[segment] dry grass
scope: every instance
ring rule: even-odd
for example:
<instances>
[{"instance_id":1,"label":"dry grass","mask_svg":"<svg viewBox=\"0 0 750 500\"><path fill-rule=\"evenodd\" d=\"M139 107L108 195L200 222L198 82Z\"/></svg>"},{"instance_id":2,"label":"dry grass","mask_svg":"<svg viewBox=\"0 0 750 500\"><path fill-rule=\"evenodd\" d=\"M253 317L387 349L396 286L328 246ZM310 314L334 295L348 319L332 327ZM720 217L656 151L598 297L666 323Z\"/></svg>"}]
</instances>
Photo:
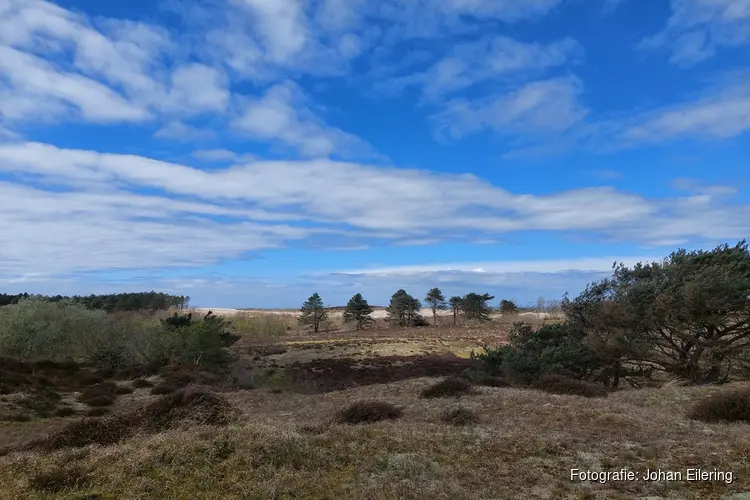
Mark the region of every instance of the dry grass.
<instances>
[{"instance_id":1,"label":"dry grass","mask_svg":"<svg viewBox=\"0 0 750 500\"><path fill-rule=\"evenodd\" d=\"M458 408L449 409L444 412L441 418L441 420L445 423L456 426L461 426L474 425L479 423L480 419L476 412L468 408L462 407L456 407Z\"/></svg>"},{"instance_id":2,"label":"dry grass","mask_svg":"<svg viewBox=\"0 0 750 500\"><path fill-rule=\"evenodd\" d=\"M597 498L628 498L651 497L708 499L750 490L750 432L747 425L709 424L692 421L683 416L695 397L712 392L714 388L674 388L663 390L625 391L594 400L515 389L479 388L470 408L482 421L470 426L445 425L435 419L445 411L443 400L426 400L415 397L435 379L416 379L385 385L375 385L322 395L291 394L280 397L257 391L227 395L246 414L227 427L197 425L168 429L156 434L140 434L113 445L69 450L16 453L0 458L0 489L7 498L61 498L62 491L72 499L97 494L102 498L230 498L349 498L354 499ZM676 471L696 466L735 472L735 482L661 482L581 483L569 481L570 468L598 470L662 468ZM354 426L330 422L330 416L356 401L385 400L405 409L401 419ZM83 480L56 492L37 489L34 478L57 469L80 471Z\"/></svg>"},{"instance_id":3,"label":"dry grass","mask_svg":"<svg viewBox=\"0 0 750 500\"><path fill-rule=\"evenodd\" d=\"M558 375L547 375L532 383L533 388L553 394L565 394L574 395L592 398L599 397L605 397L609 394L609 390L603 385L570 378Z\"/></svg>"},{"instance_id":4,"label":"dry grass","mask_svg":"<svg viewBox=\"0 0 750 500\"><path fill-rule=\"evenodd\" d=\"M27 447L31 441L67 443L0 455L0 497L46 499L215 499L281 498L374 500L535 498L622 499L653 497L676 499L718 499L750 491L750 425L743 423L708 423L687 418L695 402L726 390L713 387L682 387L672 384L664 388L613 392L603 399L535 390L501 387L503 382L475 382L472 397L464 399L460 407L447 406L444 398L420 398L421 393L444 377L454 375L462 361L454 355L449 362L424 353L406 363L401 355L385 359L377 351L385 345L445 352L461 345L498 344L506 333L495 324L479 328L442 328L358 333L356 337L325 334L317 344L290 331L283 339L288 352L252 358L244 344L241 365L265 371L275 365L274 372L291 379L293 374L318 380L325 386L346 374L355 377L321 391L274 393L268 390L240 390L191 399L180 393L160 398L141 390L120 397L107 416L79 425L77 435L68 426L80 421L73 417L0 423L0 446ZM569 469L616 470L624 467L638 472L649 469L682 470L691 467L734 472L732 484L714 481L571 483ZM355 426L337 420L343 409L358 408L359 415L368 415L357 402L388 402L401 416ZM99 436L100 444L74 441L82 437ZM383 407L371 414L383 415Z\"/></svg>"}]
</instances>

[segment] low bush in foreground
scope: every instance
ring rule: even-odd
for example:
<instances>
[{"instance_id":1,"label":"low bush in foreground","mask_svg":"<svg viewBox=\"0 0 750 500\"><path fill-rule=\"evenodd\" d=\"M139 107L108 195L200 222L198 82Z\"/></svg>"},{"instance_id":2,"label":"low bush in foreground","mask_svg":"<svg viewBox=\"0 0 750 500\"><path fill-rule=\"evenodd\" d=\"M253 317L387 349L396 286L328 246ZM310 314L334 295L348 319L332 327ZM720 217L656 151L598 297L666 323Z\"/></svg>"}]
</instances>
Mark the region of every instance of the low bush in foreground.
<instances>
[{"instance_id":1,"label":"low bush in foreground","mask_svg":"<svg viewBox=\"0 0 750 500\"><path fill-rule=\"evenodd\" d=\"M78 401L92 407L101 407L113 405L117 397L117 385L110 381L108 381L93 385L83 390L79 396Z\"/></svg>"},{"instance_id":2,"label":"low bush in foreground","mask_svg":"<svg viewBox=\"0 0 750 500\"><path fill-rule=\"evenodd\" d=\"M458 397L470 393L472 389L471 383L464 379L456 377L451 377L445 379L426 388L421 393L421 397L426 398L453 397Z\"/></svg>"},{"instance_id":3,"label":"low bush in foreground","mask_svg":"<svg viewBox=\"0 0 750 500\"><path fill-rule=\"evenodd\" d=\"M154 385L151 381L144 379L140 379L140 378L132 381L132 387L137 389L140 388L150 388L154 386Z\"/></svg>"},{"instance_id":4,"label":"low bush in foreground","mask_svg":"<svg viewBox=\"0 0 750 500\"><path fill-rule=\"evenodd\" d=\"M33 442L27 447L34 449L53 450L72 447L80 447L96 444L105 446L117 443L140 432L157 432L174 426L185 421L192 424L220 426L229 424L236 415L236 410L225 398L212 392L194 388L186 388L152 402L126 413L109 415L102 417L88 417L71 422L60 430L52 433L45 439Z\"/></svg>"},{"instance_id":5,"label":"low bush in foreground","mask_svg":"<svg viewBox=\"0 0 750 500\"><path fill-rule=\"evenodd\" d=\"M552 394L567 395L574 395L586 397L606 397L610 391L603 385L584 381L570 378L558 375L545 375L532 383L531 386L536 389Z\"/></svg>"},{"instance_id":6,"label":"low bush in foreground","mask_svg":"<svg viewBox=\"0 0 750 500\"><path fill-rule=\"evenodd\" d=\"M512 385L508 380L502 377L487 375L489 376L485 376L479 377L473 382L477 385L489 387L503 388L504 387L511 387Z\"/></svg>"},{"instance_id":7,"label":"low bush in foreground","mask_svg":"<svg viewBox=\"0 0 750 500\"><path fill-rule=\"evenodd\" d=\"M691 419L712 423L721 422L745 422L750 423L750 388L725 390L700 400L693 406L688 415Z\"/></svg>"},{"instance_id":8,"label":"low bush in foreground","mask_svg":"<svg viewBox=\"0 0 750 500\"><path fill-rule=\"evenodd\" d=\"M457 426L465 426L479 423L480 419L476 413L470 409L463 407L458 407L453 409L449 409L444 412L441 419L444 423Z\"/></svg>"},{"instance_id":9,"label":"low bush in foreground","mask_svg":"<svg viewBox=\"0 0 750 500\"><path fill-rule=\"evenodd\" d=\"M339 413L338 418L339 422L352 424L369 423L386 420L394 420L400 418L403 414L403 409L388 402L378 401L360 401L354 403Z\"/></svg>"}]
</instances>

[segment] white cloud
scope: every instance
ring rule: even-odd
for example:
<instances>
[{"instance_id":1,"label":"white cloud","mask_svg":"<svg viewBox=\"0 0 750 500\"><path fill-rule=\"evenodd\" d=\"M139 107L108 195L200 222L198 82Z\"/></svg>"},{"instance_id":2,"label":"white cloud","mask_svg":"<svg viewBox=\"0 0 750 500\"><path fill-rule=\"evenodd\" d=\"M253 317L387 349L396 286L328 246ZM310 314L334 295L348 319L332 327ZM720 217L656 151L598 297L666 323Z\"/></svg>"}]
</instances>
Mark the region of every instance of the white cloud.
<instances>
[{"instance_id":1,"label":"white cloud","mask_svg":"<svg viewBox=\"0 0 750 500\"><path fill-rule=\"evenodd\" d=\"M705 97L645 113L633 119L633 123L625 129L623 136L624 140L638 143L659 142L670 139L683 138L704 138L723 139L737 136L750 130L750 87L748 83L749 73L743 73L712 89Z\"/></svg>"},{"instance_id":2,"label":"white cloud","mask_svg":"<svg viewBox=\"0 0 750 500\"><path fill-rule=\"evenodd\" d=\"M154 133L154 137L162 139L169 139L184 142L188 142L209 140L213 138L214 134L211 130L203 129L190 125L178 120L173 120L166 123Z\"/></svg>"},{"instance_id":3,"label":"white cloud","mask_svg":"<svg viewBox=\"0 0 750 500\"><path fill-rule=\"evenodd\" d=\"M263 97L256 99L247 99L241 104L240 113L233 121L232 126L246 135L257 140L279 143L295 149L303 156L314 157L329 156L335 153L343 157L372 154L372 148L362 140L337 128L329 126L316 116L308 106L308 99L299 87L290 81L272 86Z\"/></svg>"},{"instance_id":4,"label":"white cloud","mask_svg":"<svg viewBox=\"0 0 750 500\"><path fill-rule=\"evenodd\" d=\"M244 162L247 163L258 160L257 156L250 154L240 154L230 150L222 149L208 149L204 150L197 150L192 152L191 156L200 160L211 162L227 162L240 163Z\"/></svg>"},{"instance_id":5,"label":"white cloud","mask_svg":"<svg viewBox=\"0 0 750 500\"><path fill-rule=\"evenodd\" d=\"M621 262L631 266L638 262L648 262L661 260L663 256L615 256L609 257L545 260L461 262L447 263L436 263L414 266L401 266L337 271L338 274L364 275L373 276L379 275L394 276L409 276L440 272L463 273L488 273L497 274L520 273L558 273L572 271L597 272L610 272L614 262Z\"/></svg>"},{"instance_id":6,"label":"white cloud","mask_svg":"<svg viewBox=\"0 0 750 500\"><path fill-rule=\"evenodd\" d=\"M578 97L582 90L580 81L573 77L563 77L548 80L531 82L518 88L491 96L474 100L464 99L454 99L447 104L445 109L434 117L440 133L446 134L450 137L457 138L487 129L491 129L501 134L512 135L531 133L558 133L566 131L585 117L588 112L578 101Z\"/></svg>"},{"instance_id":7,"label":"white cloud","mask_svg":"<svg viewBox=\"0 0 750 500\"><path fill-rule=\"evenodd\" d=\"M5 122L32 122L66 119L78 119L97 123L140 122L153 119L158 115L169 117L188 116L209 112L222 112L228 104L229 94L226 77L219 70L197 63L184 63L175 44L165 30L139 22L111 19L98 19L96 25L86 17L42 0L6 0L0 8L0 85L0 108Z\"/></svg>"},{"instance_id":8,"label":"white cloud","mask_svg":"<svg viewBox=\"0 0 750 500\"><path fill-rule=\"evenodd\" d=\"M518 231L582 232L612 240L644 242L687 241L695 238L728 239L745 237L750 229L750 205L734 202L725 190L693 187L687 195L664 200L650 199L609 188L580 189L544 195L513 193L487 183L471 175L450 175L322 160L308 161L260 161L209 171L132 155L104 154L91 151L62 149L39 143L0 144L0 170L8 180L0 184L0 224L13 238L6 242L0 262L0 273L42 272L53 273L87 269L148 268L206 264L254 250L285 245L298 240L316 247L352 247L392 241L496 238L500 234ZM492 269L490 265L474 263L471 268ZM149 195L135 194L132 189L148 189ZM30 180L37 189L18 184Z\"/></svg>"},{"instance_id":9,"label":"white cloud","mask_svg":"<svg viewBox=\"0 0 750 500\"><path fill-rule=\"evenodd\" d=\"M671 0L672 13L663 31L641 42L640 47L646 49L657 49L666 48L671 51L670 62L683 66L691 66L714 56L717 50L724 47L738 47L750 44L750 0Z\"/></svg>"},{"instance_id":10,"label":"white cloud","mask_svg":"<svg viewBox=\"0 0 750 500\"><path fill-rule=\"evenodd\" d=\"M96 122L141 121L149 117L148 111L130 103L104 85L81 75L60 70L49 63L37 57L9 47L0 46L0 114L7 120L13 121L32 118L44 120L71 111L80 115L85 119Z\"/></svg>"},{"instance_id":11,"label":"white cloud","mask_svg":"<svg viewBox=\"0 0 750 500\"><path fill-rule=\"evenodd\" d=\"M579 60L583 53L583 48L573 39L565 38L549 44L531 43L524 43L505 36L491 36L474 42L457 45L449 51L448 55L424 72L402 77L398 77L379 85L394 89L416 84L423 86L424 97L429 100L438 100L444 96L467 88L487 80L510 78L517 80L537 76L544 70L556 67Z\"/></svg>"}]
</instances>

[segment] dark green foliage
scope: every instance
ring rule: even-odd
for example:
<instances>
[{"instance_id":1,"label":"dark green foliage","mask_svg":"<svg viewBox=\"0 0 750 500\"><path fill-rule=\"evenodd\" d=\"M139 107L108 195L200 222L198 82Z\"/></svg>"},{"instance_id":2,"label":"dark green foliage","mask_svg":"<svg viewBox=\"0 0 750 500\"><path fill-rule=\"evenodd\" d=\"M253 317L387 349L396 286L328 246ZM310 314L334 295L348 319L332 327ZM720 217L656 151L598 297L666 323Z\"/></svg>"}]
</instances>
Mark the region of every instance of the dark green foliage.
<instances>
[{"instance_id":1,"label":"dark green foliage","mask_svg":"<svg viewBox=\"0 0 750 500\"><path fill-rule=\"evenodd\" d=\"M441 420L445 423L456 426L465 426L477 424L480 420L477 414L473 410L463 407L459 407L452 409L448 409L441 415Z\"/></svg>"},{"instance_id":2,"label":"dark green foliage","mask_svg":"<svg viewBox=\"0 0 750 500\"><path fill-rule=\"evenodd\" d=\"M519 309L515 302L509 300L503 299L500 303L499 308L499 312L504 315L511 315L518 314Z\"/></svg>"},{"instance_id":3,"label":"dark green foliage","mask_svg":"<svg viewBox=\"0 0 750 500\"><path fill-rule=\"evenodd\" d=\"M90 309L100 309L109 312L146 310L164 310L174 307L182 308L187 307L190 297L176 296L152 291L150 292L111 294L67 297L59 295L55 296L32 296L27 293L15 295L0 294L0 306L15 304L22 300L32 297L52 302L71 301L82 305Z\"/></svg>"},{"instance_id":4,"label":"dark green foliage","mask_svg":"<svg viewBox=\"0 0 750 500\"><path fill-rule=\"evenodd\" d=\"M181 315L176 313L171 317L161 320L167 334L171 336L175 345L173 345L172 361L213 366L226 366L231 359L230 353L226 349L240 339L227 330L229 323L222 318L214 315L210 310L201 320L194 319L191 314Z\"/></svg>"},{"instance_id":5,"label":"dark green foliage","mask_svg":"<svg viewBox=\"0 0 750 500\"><path fill-rule=\"evenodd\" d=\"M132 384L133 388L149 388L154 386L154 385L151 381L144 379L136 379L131 382L133 383Z\"/></svg>"},{"instance_id":6,"label":"dark green foliage","mask_svg":"<svg viewBox=\"0 0 750 500\"><path fill-rule=\"evenodd\" d=\"M322 299L318 293L314 293L303 304L301 308L301 314L298 320L301 324L313 328L314 333L318 333L321 325L328 318L328 312L325 308Z\"/></svg>"},{"instance_id":7,"label":"dark green foliage","mask_svg":"<svg viewBox=\"0 0 750 500\"><path fill-rule=\"evenodd\" d=\"M495 349L485 347L482 353L472 353L471 358L483 362L483 371L489 374L505 376L515 380L527 383L546 374L557 374L580 379L588 379L594 375L604 362L587 344L585 334L580 328L570 323L547 325L537 328L522 322L517 322L512 325L509 335L510 345Z\"/></svg>"},{"instance_id":8,"label":"dark green foliage","mask_svg":"<svg viewBox=\"0 0 750 500\"><path fill-rule=\"evenodd\" d=\"M403 409L388 402L378 401L360 401L354 403L339 413L337 418L339 422L352 424L369 423L386 420L394 420L400 418L403 414Z\"/></svg>"},{"instance_id":9,"label":"dark green foliage","mask_svg":"<svg viewBox=\"0 0 750 500\"><path fill-rule=\"evenodd\" d=\"M485 293L486 294L469 293L462 298L460 302L460 311L467 320L489 321L492 308L488 303L495 297Z\"/></svg>"},{"instance_id":10,"label":"dark green foliage","mask_svg":"<svg viewBox=\"0 0 750 500\"><path fill-rule=\"evenodd\" d=\"M343 314L343 318L344 322L354 322L356 330L360 330L365 328L374 322L371 316L373 310L359 292L349 300Z\"/></svg>"},{"instance_id":11,"label":"dark green foliage","mask_svg":"<svg viewBox=\"0 0 750 500\"><path fill-rule=\"evenodd\" d=\"M421 391L420 396L424 398L458 397L472 393L472 384L463 378L453 377L449 377L428 387Z\"/></svg>"},{"instance_id":12,"label":"dark green foliage","mask_svg":"<svg viewBox=\"0 0 750 500\"><path fill-rule=\"evenodd\" d=\"M392 296L389 305L386 309L388 316L388 320L391 324L404 327L424 326L426 323L420 314L421 305L420 301L410 295L405 290L400 289Z\"/></svg>"},{"instance_id":13,"label":"dark green foliage","mask_svg":"<svg viewBox=\"0 0 750 500\"><path fill-rule=\"evenodd\" d=\"M703 399L699 401L693 406L688 415L692 419L710 423L727 422L741 422L750 423L750 388L745 387L743 388L724 390Z\"/></svg>"},{"instance_id":14,"label":"dark green foliage","mask_svg":"<svg viewBox=\"0 0 750 500\"><path fill-rule=\"evenodd\" d=\"M634 363L655 367L696 383L710 383L724 380L728 376L731 363L745 355L750 347L750 252L745 240L734 246L722 245L710 251L694 251L678 250L661 262L635 264L633 268L615 264L612 278L591 284L573 301L565 300L563 306L568 317L586 332L589 344L608 360L616 379L623 364Z\"/></svg>"},{"instance_id":15,"label":"dark green foliage","mask_svg":"<svg viewBox=\"0 0 750 500\"><path fill-rule=\"evenodd\" d=\"M115 391L117 395L124 395L133 393L134 391L133 387L128 386L124 385L118 385Z\"/></svg>"},{"instance_id":16,"label":"dark green foliage","mask_svg":"<svg viewBox=\"0 0 750 500\"><path fill-rule=\"evenodd\" d=\"M425 297L425 303L428 304L432 311L433 317L433 324L436 325L438 324L437 317L437 310L444 310L448 307L446 299L442 292L439 288L431 288L427 293Z\"/></svg>"},{"instance_id":17,"label":"dark green foliage","mask_svg":"<svg viewBox=\"0 0 750 500\"><path fill-rule=\"evenodd\" d=\"M600 384L575 379L555 374L544 375L532 383L532 387L539 390L553 394L564 395L574 395L594 398L607 396L609 392L607 388Z\"/></svg>"}]
</instances>

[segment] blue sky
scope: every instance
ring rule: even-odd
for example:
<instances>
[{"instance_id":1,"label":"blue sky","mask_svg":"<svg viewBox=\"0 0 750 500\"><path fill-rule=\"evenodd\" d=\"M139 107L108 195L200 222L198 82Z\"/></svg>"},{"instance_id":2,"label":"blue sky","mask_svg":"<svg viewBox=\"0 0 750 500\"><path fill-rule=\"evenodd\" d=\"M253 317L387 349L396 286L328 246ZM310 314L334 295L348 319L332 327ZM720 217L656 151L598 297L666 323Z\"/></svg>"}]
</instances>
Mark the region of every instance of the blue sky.
<instances>
[{"instance_id":1,"label":"blue sky","mask_svg":"<svg viewBox=\"0 0 750 500\"><path fill-rule=\"evenodd\" d=\"M218 307L295 307L316 290L333 306L360 291L371 303L382 304L400 287L419 297L436 285L449 295L486 291L524 304L577 292L588 282L608 275L614 260L631 263L662 258L677 248L708 248L750 236L750 0L382 0L328 0L78 1L0 0L0 291L75 294L155 289L192 296L193 305Z\"/></svg>"}]
</instances>

